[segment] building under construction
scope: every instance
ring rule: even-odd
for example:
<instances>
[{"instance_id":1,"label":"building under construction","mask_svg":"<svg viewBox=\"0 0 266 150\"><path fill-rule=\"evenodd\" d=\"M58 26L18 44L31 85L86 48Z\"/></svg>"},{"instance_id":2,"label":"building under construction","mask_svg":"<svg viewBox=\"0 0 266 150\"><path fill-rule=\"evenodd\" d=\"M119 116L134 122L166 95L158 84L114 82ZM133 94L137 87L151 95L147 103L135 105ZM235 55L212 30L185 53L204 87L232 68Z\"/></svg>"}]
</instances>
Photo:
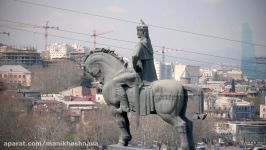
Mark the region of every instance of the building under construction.
<instances>
[{"instance_id":1,"label":"building under construction","mask_svg":"<svg viewBox=\"0 0 266 150\"><path fill-rule=\"evenodd\" d=\"M28 65L41 64L42 62L40 55L35 48L16 48L9 46L8 46L1 44L0 47L0 60L1 64L26 64Z\"/></svg>"}]
</instances>

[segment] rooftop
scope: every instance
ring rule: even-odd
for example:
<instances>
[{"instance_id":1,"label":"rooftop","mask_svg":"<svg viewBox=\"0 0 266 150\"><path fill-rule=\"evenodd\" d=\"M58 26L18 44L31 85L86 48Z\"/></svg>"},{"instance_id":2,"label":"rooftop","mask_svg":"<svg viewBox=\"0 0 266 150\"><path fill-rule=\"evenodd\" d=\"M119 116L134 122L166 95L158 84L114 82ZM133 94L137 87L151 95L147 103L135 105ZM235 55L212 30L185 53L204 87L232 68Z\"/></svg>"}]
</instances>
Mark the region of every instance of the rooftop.
<instances>
[{"instance_id":1,"label":"rooftop","mask_svg":"<svg viewBox=\"0 0 266 150\"><path fill-rule=\"evenodd\" d=\"M190 75L186 69L185 69L181 76L181 78L186 79L190 79L191 78Z\"/></svg>"},{"instance_id":2,"label":"rooftop","mask_svg":"<svg viewBox=\"0 0 266 150\"><path fill-rule=\"evenodd\" d=\"M18 72L31 73L31 72L20 65L2 65L4 66L0 66L0 71L5 72Z\"/></svg>"},{"instance_id":3,"label":"rooftop","mask_svg":"<svg viewBox=\"0 0 266 150\"><path fill-rule=\"evenodd\" d=\"M223 92L219 93L219 95L223 95L234 96L246 96L247 94L240 92Z\"/></svg>"}]
</instances>

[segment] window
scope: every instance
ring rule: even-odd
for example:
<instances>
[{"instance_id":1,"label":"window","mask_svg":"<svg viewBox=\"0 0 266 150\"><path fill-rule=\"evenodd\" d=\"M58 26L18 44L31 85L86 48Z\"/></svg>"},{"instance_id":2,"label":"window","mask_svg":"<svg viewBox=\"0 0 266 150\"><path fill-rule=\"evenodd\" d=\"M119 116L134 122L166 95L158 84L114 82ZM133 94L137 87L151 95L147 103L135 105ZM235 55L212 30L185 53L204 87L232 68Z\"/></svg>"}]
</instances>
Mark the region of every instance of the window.
<instances>
[{"instance_id":1,"label":"window","mask_svg":"<svg viewBox=\"0 0 266 150\"><path fill-rule=\"evenodd\" d=\"M21 75L17 76L20 78L21 78Z\"/></svg>"},{"instance_id":2,"label":"window","mask_svg":"<svg viewBox=\"0 0 266 150\"><path fill-rule=\"evenodd\" d=\"M265 112L265 108L263 108L263 112Z\"/></svg>"},{"instance_id":3,"label":"window","mask_svg":"<svg viewBox=\"0 0 266 150\"><path fill-rule=\"evenodd\" d=\"M7 78L7 76L8 75L4 74L4 78Z\"/></svg>"},{"instance_id":4,"label":"window","mask_svg":"<svg viewBox=\"0 0 266 150\"><path fill-rule=\"evenodd\" d=\"M0 78L2 78L2 74L0 74Z\"/></svg>"},{"instance_id":5,"label":"window","mask_svg":"<svg viewBox=\"0 0 266 150\"><path fill-rule=\"evenodd\" d=\"M11 73L9 77L12 78L13 78L13 75Z\"/></svg>"},{"instance_id":6,"label":"window","mask_svg":"<svg viewBox=\"0 0 266 150\"><path fill-rule=\"evenodd\" d=\"M25 78L25 75L23 75L23 78Z\"/></svg>"},{"instance_id":7,"label":"window","mask_svg":"<svg viewBox=\"0 0 266 150\"><path fill-rule=\"evenodd\" d=\"M14 75L14 78L17 78L17 75Z\"/></svg>"}]
</instances>

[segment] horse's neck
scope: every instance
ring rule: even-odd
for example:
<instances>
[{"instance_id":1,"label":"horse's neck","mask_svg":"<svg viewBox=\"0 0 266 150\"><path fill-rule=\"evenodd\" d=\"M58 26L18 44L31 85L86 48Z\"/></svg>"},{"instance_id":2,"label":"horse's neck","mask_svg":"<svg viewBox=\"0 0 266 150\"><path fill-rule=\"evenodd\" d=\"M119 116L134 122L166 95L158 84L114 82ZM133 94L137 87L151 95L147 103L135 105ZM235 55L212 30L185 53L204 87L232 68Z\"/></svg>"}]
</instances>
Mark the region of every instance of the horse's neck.
<instances>
[{"instance_id":1,"label":"horse's neck","mask_svg":"<svg viewBox=\"0 0 266 150\"><path fill-rule=\"evenodd\" d=\"M125 69L127 68L124 68L123 63L116 58L110 55L105 54L107 55L102 55L100 60L102 60L98 63L100 63L103 70L102 69L103 73L102 75L104 79L104 83L108 82L110 80L116 75L121 72Z\"/></svg>"},{"instance_id":2,"label":"horse's neck","mask_svg":"<svg viewBox=\"0 0 266 150\"><path fill-rule=\"evenodd\" d=\"M110 68L106 69L105 68L105 73L103 75L104 79L104 83L105 83L111 80L118 75L125 71L125 69L123 68L119 69L115 68L110 69Z\"/></svg>"}]
</instances>

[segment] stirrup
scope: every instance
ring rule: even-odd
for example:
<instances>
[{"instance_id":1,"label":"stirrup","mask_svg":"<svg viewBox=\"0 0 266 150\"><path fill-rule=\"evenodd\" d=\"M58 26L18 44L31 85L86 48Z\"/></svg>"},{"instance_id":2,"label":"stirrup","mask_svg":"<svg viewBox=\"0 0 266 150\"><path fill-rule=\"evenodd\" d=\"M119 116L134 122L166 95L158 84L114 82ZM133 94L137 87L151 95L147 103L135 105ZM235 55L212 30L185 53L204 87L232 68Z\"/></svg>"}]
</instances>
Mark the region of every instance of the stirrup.
<instances>
[{"instance_id":1,"label":"stirrup","mask_svg":"<svg viewBox=\"0 0 266 150\"><path fill-rule=\"evenodd\" d=\"M130 112L130 111L129 107L125 106L121 106L121 107L116 110L120 113L125 112Z\"/></svg>"}]
</instances>

